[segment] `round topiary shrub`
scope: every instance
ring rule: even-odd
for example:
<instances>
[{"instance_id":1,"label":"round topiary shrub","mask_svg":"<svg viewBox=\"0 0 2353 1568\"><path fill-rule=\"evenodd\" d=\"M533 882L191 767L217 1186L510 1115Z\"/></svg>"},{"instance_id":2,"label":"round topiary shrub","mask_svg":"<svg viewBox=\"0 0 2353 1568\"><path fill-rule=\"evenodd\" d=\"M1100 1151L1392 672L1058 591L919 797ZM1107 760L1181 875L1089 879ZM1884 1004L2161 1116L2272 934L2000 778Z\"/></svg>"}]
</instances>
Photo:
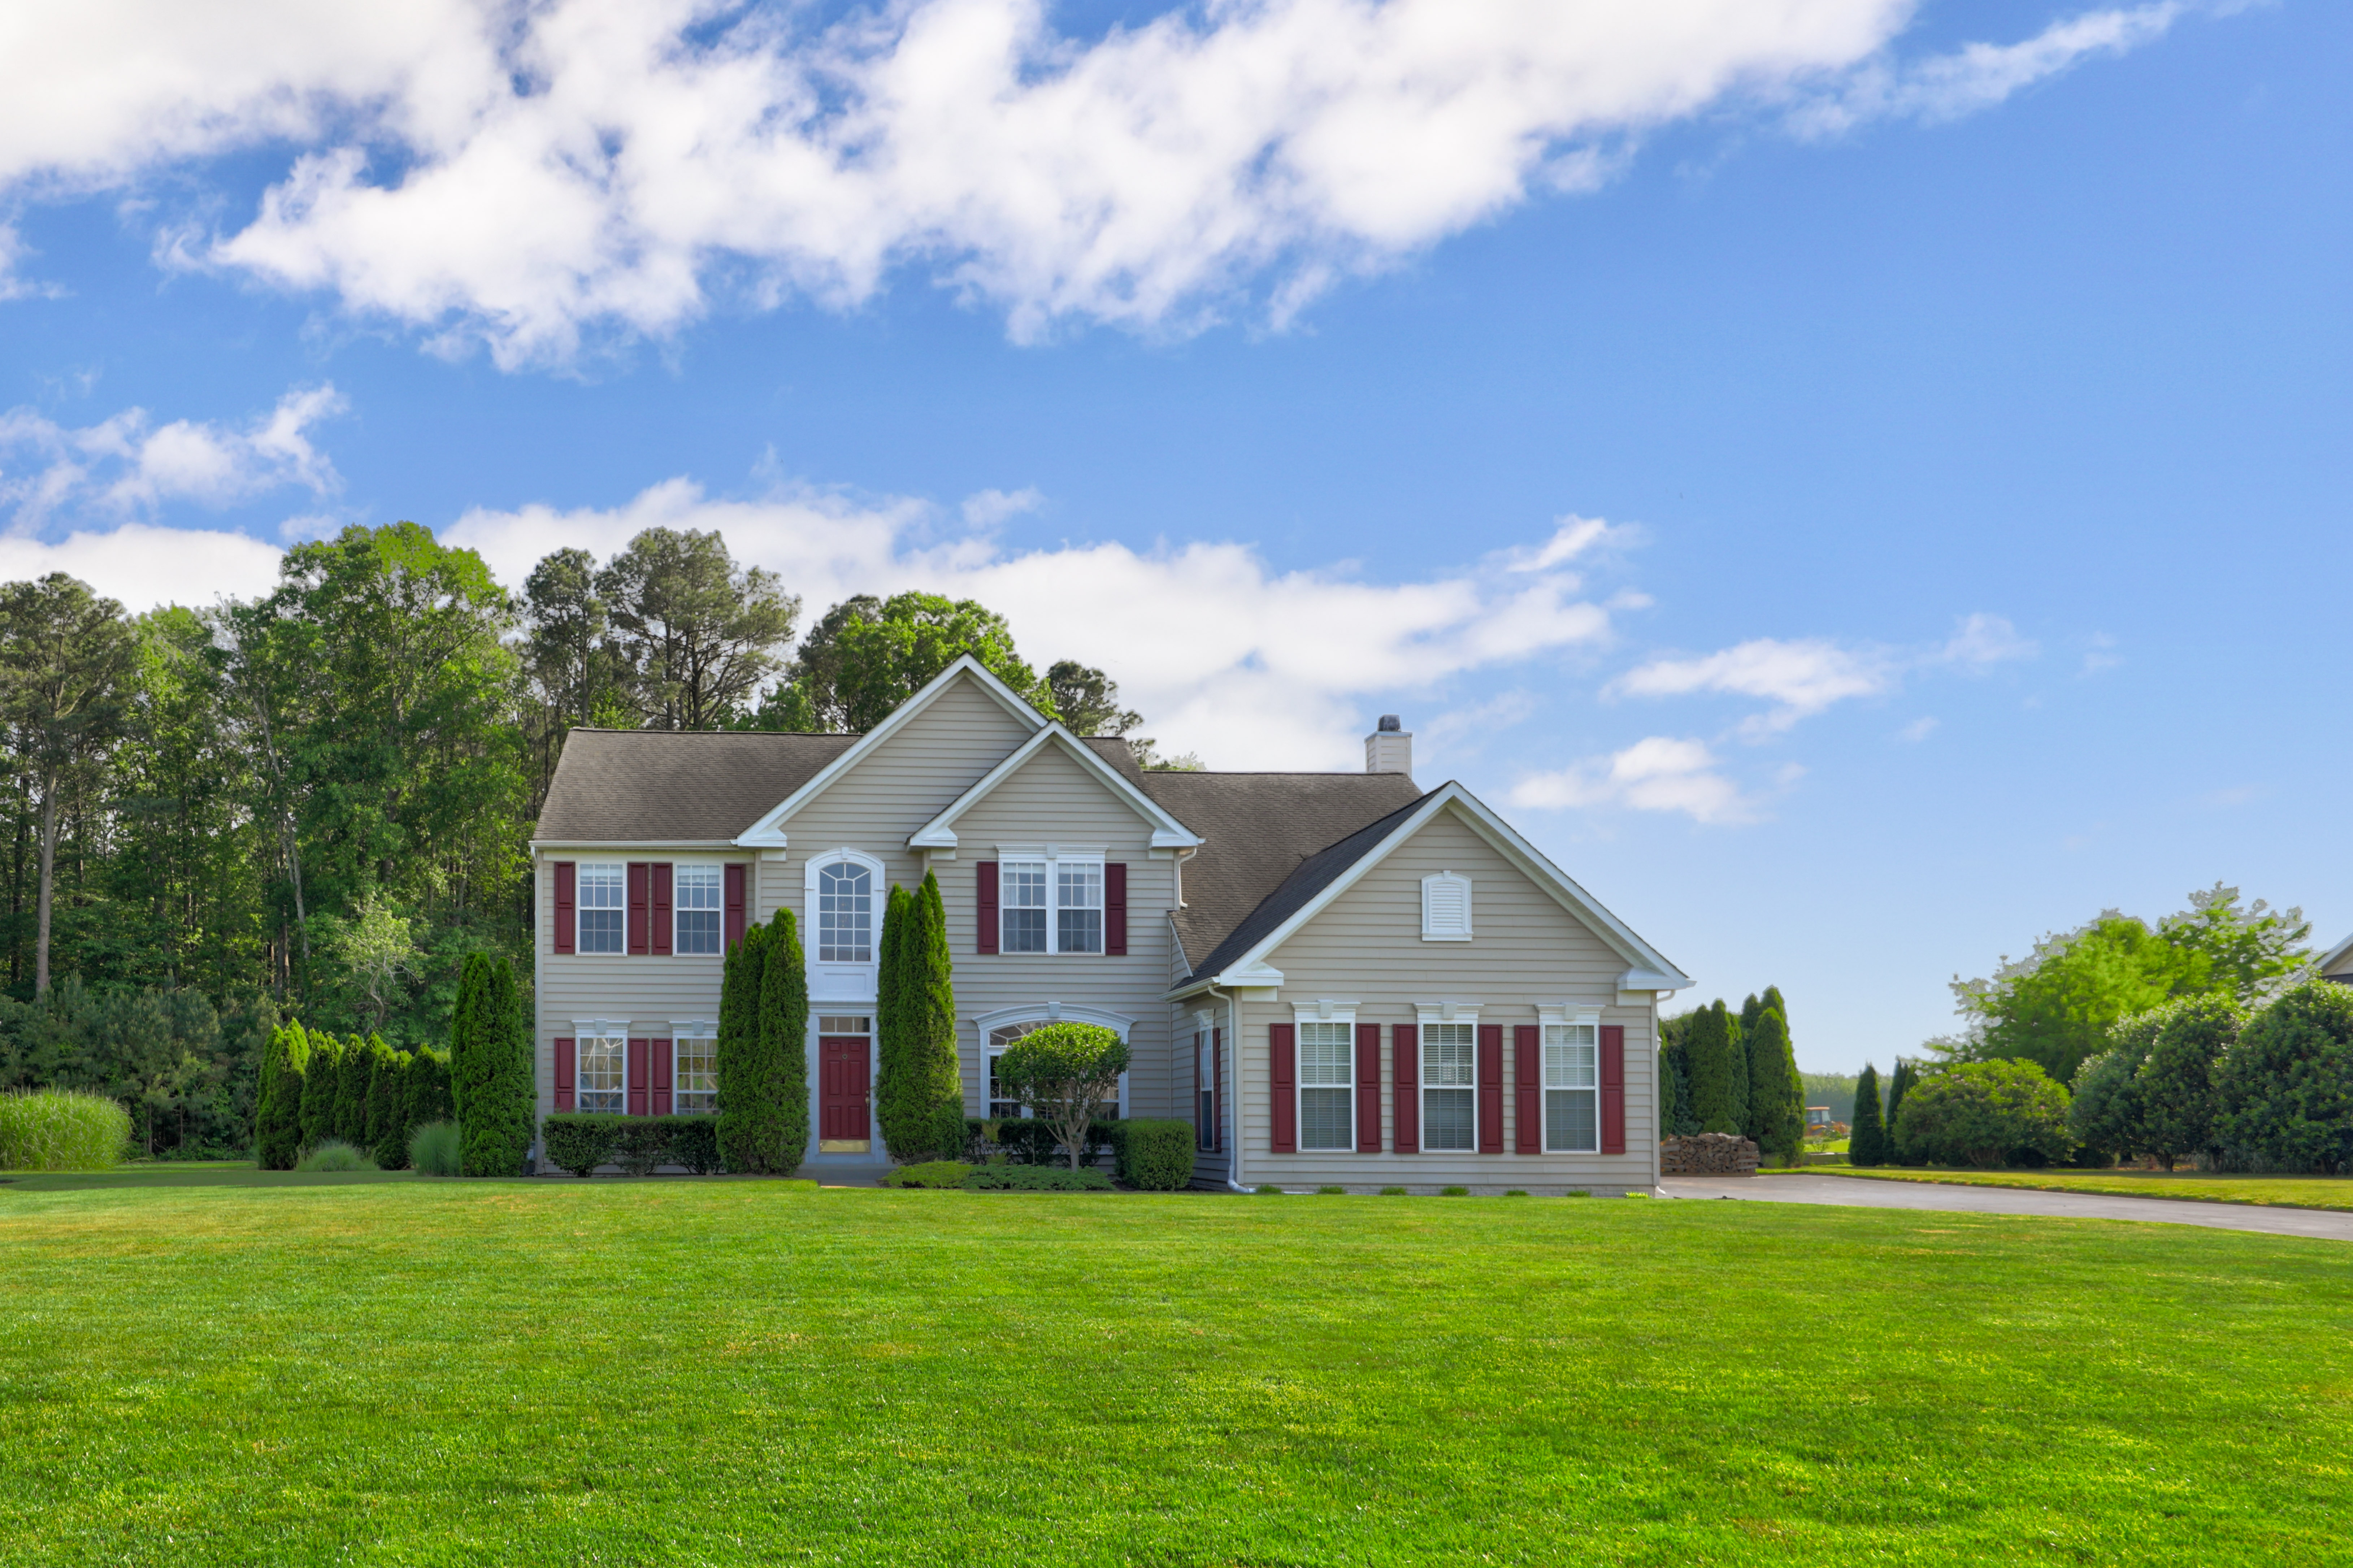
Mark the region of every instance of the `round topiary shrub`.
<instances>
[{"instance_id":1,"label":"round topiary shrub","mask_svg":"<svg viewBox=\"0 0 2353 1568\"><path fill-rule=\"evenodd\" d=\"M2020 1151L2041 1154L2046 1161L2068 1158L2076 1143L2069 1124L2069 1095L2037 1063L2011 1058L1957 1064L1925 1073L1904 1099L1895 1133L1905 1161L1959 1166L1993 1167L2005 1163Z\"/></svg>"}]
</instances>

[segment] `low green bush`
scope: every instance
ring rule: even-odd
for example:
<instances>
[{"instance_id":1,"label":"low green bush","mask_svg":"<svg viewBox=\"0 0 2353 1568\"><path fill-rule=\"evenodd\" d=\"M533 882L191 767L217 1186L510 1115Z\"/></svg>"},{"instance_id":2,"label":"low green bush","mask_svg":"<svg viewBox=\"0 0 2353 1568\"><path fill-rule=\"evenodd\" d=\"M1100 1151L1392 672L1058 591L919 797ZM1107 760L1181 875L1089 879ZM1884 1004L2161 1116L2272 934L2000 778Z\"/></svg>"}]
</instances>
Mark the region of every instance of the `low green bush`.
<instances>
[{"instance_id":1,"label":"low green bush","mask_svg":"<svg viewBox=\"0 0 2353 1568\"><path fill-rule=\"evenodd\" d=\"M972 1168L962 1181L965 1190L1050 1191L1113 1191L1113 1184L1104 1173L1089 1167L1074 1171L1065 1167L1001 1163Z\"/></svg>"},{"instance_id":2,"label":"low green bush","mask_svg":"<svg viewBox=\"0 0 2353 1568\"><path fill-rule=\"evenodd\" d=\"M131 1136L129 1113L112 1099L81 1090L49 1089L0 1094L0 1169L30 1171L106 1170L119 1163Z\"/></svg>"},{"instance_id":3,"label":"low green bush","mask_svg":"<svg viewBox=\"0 0 2353 1568\"><path fill-rule=\"evenodd\" d=\"M1380 1188L1380 1195L1409 1195L1407 1188L1399 1185L1389 1185Z\"/></svg>"},{"instance_id":4,"label":"low green bush","mask_svg":"<svg viewBox=\"0 0 2353 1568\"><path fill-rule=\"evenodd\" d=\"M721 1168L715 1116L697 1114L669 1117L669 1156L670 1163L682 1165L694 1174L708 1174Z\"/></svg>"},{"instance_id":5,"label":"low green bush","mask_svg":"<svg viewBox=\"0 0 2353 1568\"><path fill-rule=\"evenodd\" d=\"M625 1117L615 1148L615 1159L624 1173L635 1177L650 1176L670 1156L671 1118Z\"/></svg>"},{"instance_id":6,"label":"low green bush","mask_svg":"<svg viewBox=\"0 0 2353 1568\"><path fill-rule=\"evenodd\" d=\"M550 1164L585 1178L613 1158L620 1144L623 1129L631 1119L618 1114L565 1112L548 1116L542 1123L543 1146Z\"/></svg>"},{"instance_id":7,"label":"low green bush","mask_svg":"<svg viewBox=\"0 0 2353 1568\"><path fill-rule=\"evenodd\" d=\"M1177 1191L1189 1186L1193 1178L1197 1137L1193 1123L1175 1119L1136 1119L1100 1124L1113 1130L1116 1180L1128 1186L1153 1191Z\"/></svg>"},{"instance_id":8,"label":"low green bush","mask_svg":"<svg viewBox=\"0 0 2353 1568\"><path fill-rule=\"evenodd\" d=\"M1330 1195L1338 1194L1345 1195L1346 1190L1344 1186L1334 1184L1320 1185L1316 1190L1317 1195Z\"/></svg>"},{"instance_id":9,"label":"low green bush","mask_svg":"<svg viewBox=\"0 0 2353 1568\"><path fill-rule=\"evenodd\" d=\"M1525 1189L1507 1189L1504 1195L1507 1197L1525 1197L1530 1195Z\"/></svg>"},{"instance_id":10,"label":"low green bush","mask_svg":"<svg viewBox=\"0 0 2353 1568\"><path fill-rule=\"evenodd\" d=\"M409 1163L412 1169L427 1175L455 1177L461 1173L462 1144L459 1131L454 1123L445 1121L434 1121L420 1125L412 1131L409 1141Z\"/></svg>"},{"instance_id":11,"label":"low green bush","mask_svg":"<svg viewBox=\"0 0 2353 1568\"><path fill-rule=\"evenodd\" d=\"M960 1161L944 1160L917 1163L897 1168L884 1176L882 1184L889 1187L938 1189L961 1188L976 1168Z\"/></svg>"},{"instance_id":12,"label":"low green bush","mask_svg":"<svg viewBox=\"0 0 2353 1568\"><path fill-rule=\"evenodd\" d=\"M1563 1195L1568 1197L1588 1197L1592 1194L1588 1189L1568 1189Z\"/></svg>"},{"instance_id":13,"label":"low green bush","mask_svg":"<svg viewBox=\"0 0 2353 1568\"><path fill-rule=\"evenodd\" d=\"M1033 1118L1012 1118L988 1121L967 1121L967 1127L977 1131L977 1147L969 1151L981 1156L972 1163L984 1163L990 1155L1000 1153L1018 1163L1033 1165L1060 1165L1068 1169L1068 1155L1062 1150L1059 1132L1050 1123ZM1116 1150L1124 1136L1124 1122L1101 1121L1091 1123L1080 1164L1092 1167L1106 1150Z\"/></svg>"},{"instance_id":14,"label":"low green bush","mask_svg":"<svg viewBox=\"0 0 2353 1568\"><path fill-rule=\"evenodd\" d=\"M1453 1196L1469 1195L1469 1191L1466 1185L1449 1185L1441 1188L1440 1195Z\"/></svg>"},{"instance_id":15,"label":"low green bush","mask_svg":"<svg viewBox=\"0 0 2353 1568\"><path fill-rule=\"evenodd\" d=\"M379 1169L375 1162L364 1152L339 1139L328 1139L322 1142L298 1162L294 1169L299 1172L346 1172L375 1171Z\"/></svg>"},{"instance_id":16,"label":"low green bush","mask_svg":"<svg viewBox=\"0 0 2353 1568\"><path fill-rule=\"evenodd\" d=\"M1261 1184L1255 1189L1257 1194L1281 1195L1285 1190L1279 1185L1272 1184Z\"/></svg>"}]
</instances>

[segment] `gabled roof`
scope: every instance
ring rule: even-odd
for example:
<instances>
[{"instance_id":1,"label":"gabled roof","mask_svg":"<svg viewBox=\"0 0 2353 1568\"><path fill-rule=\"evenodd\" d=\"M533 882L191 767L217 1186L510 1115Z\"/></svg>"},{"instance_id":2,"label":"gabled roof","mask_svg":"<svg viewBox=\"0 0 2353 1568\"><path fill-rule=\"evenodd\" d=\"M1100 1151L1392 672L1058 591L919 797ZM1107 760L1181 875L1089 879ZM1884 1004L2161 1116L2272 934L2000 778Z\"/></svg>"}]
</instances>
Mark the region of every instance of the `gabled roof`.
<instances>
[{"instance_id":1,"label":"gabled roof","mask_svg":"<svg viewBox=\"0 0 2353 1568\"><path fill-rule=\"evenodd\" d=\"M1693 982L1459 784L1451 782L1308 858L1260 908L1252 910L1171 993L1178 994L1206 984L1280 984L1280 975L1263 966L1265 958L1440 812L1451 810L1503 856L1580 920L1630 965L1620 980L1620 989L1680 990Z\"/></svg>"},{"instance_id":2,"label":"gabled roof","mask_svg":"<svg viewBox=\"0 0 2353 1568\"><path fill-rule=\"evenodd\" d=\"M783 847L786 839L780 826L790 816L828 789L866 756L902 730L961 678L969 678L1030 731L1040 731L1051 722L970 655L961 656L879 723L779 801L733 839L743 847Z\"/></svg>"},{"instance_id":3,"label":"gabled roof","mask_svg":"<svg viewBox=\"0 0 2353 1568\"><path fill-rule=\"evenodd\" d=\"M859 737L844 734L621 731L577 728L566 738L532 839L537 844L731 843L778 799L788 795L852 746Z\"/></svg>"},{"instance_id":4,"label":"gabled roof","mask_svg":"<svg viewBox=\"0 0 2353 1568\"><path fill-rule=\"evenodd\" d=\"M1047 746L1054 746L1069 755L1112 793L1153 826L1150 845L1155 848L1186 848L1198 847L1203 840L1166 810L1094 748L1083 742L1059 721L1053 721L1017 749L906 841L912 847L954 849L958 842L953 825L971 807L989 795Z\"/></svg>"},{"instance_id":5,"label":"gabled roof","mask_svg":"<svg viewBox=\"0 0 2353 1568\"><path fill-rule=\"evenodd\" d=\"M2342 942L2327 951L2319 960L2315 972L2326 977L2343 972L2353 971L2353 936L2349 936Z\"/></svg>"}]
</instances>

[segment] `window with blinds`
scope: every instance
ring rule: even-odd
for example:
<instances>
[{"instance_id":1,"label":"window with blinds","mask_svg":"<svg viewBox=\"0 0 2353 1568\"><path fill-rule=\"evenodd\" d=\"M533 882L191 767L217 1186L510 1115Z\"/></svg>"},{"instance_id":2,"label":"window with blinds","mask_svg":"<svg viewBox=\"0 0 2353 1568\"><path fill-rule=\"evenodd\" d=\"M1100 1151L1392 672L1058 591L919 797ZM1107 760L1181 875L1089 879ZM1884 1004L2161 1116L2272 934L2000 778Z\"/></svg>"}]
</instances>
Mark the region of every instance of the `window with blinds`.
<instances>
[{"instance_id":1,"label":"window with blinds","mask_svg":"<svg viewBox=\"0 0 2353 1568\"><path fill-rule=\"evenodd\" d=\"M1474 1152L1477 1146L1475 1052L1476 1025L1470 1023L1434 1023L1422 1026L1420 1056L1422 1114L1421 1148L1429 1152Z\"/></svg>"},{"instance_id":2,"label":"window with blinds","mask_svg":"<svg viewBox=\"0 0 2353 1568\"><path fill-rule=\"evenodd\" d=\"M1599 1075L1597 1026L1589 1024L1546 1025L1543 1051L1546 1149L1555 1152L1590 1152L1599 1151Z\"/></svg>"},{"instance_id":3,"label":"window with blinds","mask_svg":"<svg viewBox=\"0 0 2353 1568\"><path fill-rule=\"evenodd\" d=\"M1301 1021L1297 1026L1299 1121L1299 1148L1303 1151L1352 1151L1355 1145L1352 1021Z\"/></svg>"}]
</instances>

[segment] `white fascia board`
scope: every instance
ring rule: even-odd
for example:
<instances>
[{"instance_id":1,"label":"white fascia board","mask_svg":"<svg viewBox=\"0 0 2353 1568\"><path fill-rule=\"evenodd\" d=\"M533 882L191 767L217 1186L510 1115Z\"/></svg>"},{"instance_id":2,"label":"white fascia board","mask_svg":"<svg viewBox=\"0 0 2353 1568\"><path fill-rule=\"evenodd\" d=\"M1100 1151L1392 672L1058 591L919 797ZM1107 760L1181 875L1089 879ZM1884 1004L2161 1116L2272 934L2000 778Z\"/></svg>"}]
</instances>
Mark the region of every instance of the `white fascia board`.
<instances>
[{"instance_id":1,"label":"white fascia board","mask_svg":"<svg viewBox=\"0 0 2353 1568\"><path fill-rule=\"evenodd\" d=\"M1650 970L1638 968L1628 970L1617 982L1619 991L1674 991L1692 986L1695 982L1679 974L1671 975Z\"/></svg>"},{"instance_id":2,"label":"white fascia board","mask_svg":"<svg viewBox=\"0 0 2353 1568\"><path fill-rule=\"evenodd\" d=\"M1412 817L1241 957L1218 982L1229 984L1228 976L1263 965L1264 958L1317 916L1443 810L1457 806L1475 832L1599 935L1637 968L1647 968L1663 977L1658 988L1675 989L1694 984L1454 780L1440 787Z\"/></svg>"},{"instance_id":3,"label":"white fascia board","mask_svg":"<svg viewBox=\"0 0 2353 1568\"><path fill-rule=\"evenodd\" d=\"M2348 937L2326 952L2317 962L2316 972L2325 975L2337 969L2353 955L2353 935Z\"/></svg>"},{"instance_id":4,"label":"white fascia board","mask_svg":"<svg viewBox=\"0 0 2353 1568\"><path fill-rule=\"evenodd\" d=\"M818 796L923 711L960 675L970 675L1001 707L1036 731L1050 722L970 655L962 656L835 759L733 841L739 847L783 847L786 841L780 826L795 812Z\"/></svg>"},{"instance_id":5,"label":"white fascia board","mask_svg":"<svg viewBox=\"0 0 2353 1568\"><path fill-rule=\"evenodd\" d=\"M1211 984L1231 987L1280 987L1286 982L1282 973L1265 963L1261 954L1249 956L1213 977Z\"/></svg>"},{"instance_id":6,"label":"white fascia board","mask_svg":"<svg viewBox=\"0 0 2353 1568\"><path fill-rule=\"evenodd\" d=\"M639 838L534 838L530 842L533 854L543 855L558 852L574 855L627 854L640 851L653 855L668 849L704 852L734 848L736 841L732 838L666 838L657 841Z\"/></svg>"},{"instance_id":7,"label":"white fascia board","mask_svg":"<svg viewBox=\"0 0 2353 1568\"><path fill-rule=\"evenodd\" d=\"M1203 842L1058 721L1050 721L907 840L912 848L956 848L958 842L953 824L967 810L994 791L1048 744L1058 744L1154 826L1149 845L1157 850L1198 847Z\"/></svg>"}]
</instances>

